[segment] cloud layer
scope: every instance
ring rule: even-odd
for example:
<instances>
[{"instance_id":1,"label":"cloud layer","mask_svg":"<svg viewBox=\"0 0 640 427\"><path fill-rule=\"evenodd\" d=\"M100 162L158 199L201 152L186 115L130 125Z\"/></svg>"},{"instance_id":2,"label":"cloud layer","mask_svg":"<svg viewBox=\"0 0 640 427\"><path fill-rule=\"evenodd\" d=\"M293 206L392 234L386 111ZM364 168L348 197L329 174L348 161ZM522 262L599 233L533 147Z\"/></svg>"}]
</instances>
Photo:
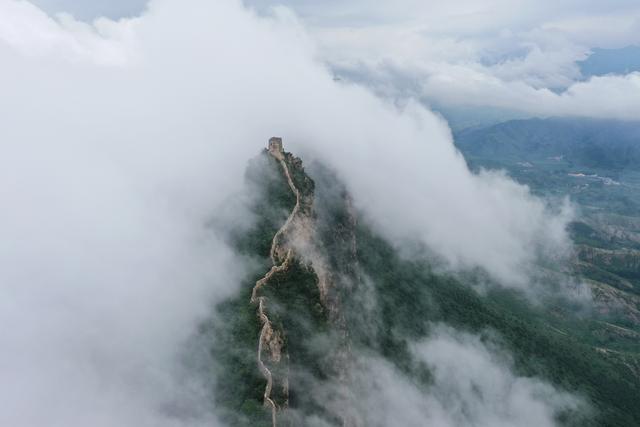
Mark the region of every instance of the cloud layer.
<instances>
[{"instance_id":1,"label":"cloud layer","mask_svg":"<svg viewBox=\"0 0 640 427\"><path fill-rule=\"evenodd\" d=\"M508 285L526 285L526 270L541 252L563 252L567 243L563 229L567 217L552 214L529 191L498 174L472 175L453 146L447 123L422 107L411 103L400 111L361 88L336 82L317 58L313 43L292 14L282 9L271 19L260 18L232 0L154 1L142 17L118 21L101 19L89 25L65 16L53 19L27 1L0 1L0 204L0 297L3 350L0 359L1 390L0 425L163 426L215 422L196 380L179 369L180 352L198 321L208 314L212 303L233 293L242 273L229 250L204 224L241 187L245 164L273 134L283 135L288 150L324 160L345 180L359 206L387 237L400 244L407 239L419 240L457 268L480 266Z\"/></svg>"},{"instance_id":2,"label":"cloud layer","mask_svg":"<svg viewBox=\"0 0 640 427\"><path fill-rule=\"evenodd\" d=\"M585 58L594 47L615 48L640 44L640 9L634 0L622 0L604 6L602 2L569 0L563 2L523 0L514 1L496 0L443 2L406 0L389 3L372 2L368 0L331 1L319 3L307 0L244 0L245 4L269 15L274 7L287 6L298 13L320 47L318 56L344 78L357 76L357 80L375 88L379 93L396 98L409 96L422 99L429 104L458 108L466 106L499 108L512 112L505 117L516 117L516 113L543 116L577 116L639 120L637 112L640 89L638 73L585 81L576 62ZM115 17L128 16L141 12L147 4L145 0L104 2L100 0L80 3L66 0L36 0L36 4L51 12L67 11L85 20L104 15Z\"/></svg>"},{"instance_id":3,"label":"cloud layer","mask_svg":"<svg viewBox=\"0 0 640 427\"><path fill-rule=\"evenodd\" d=\"M416 358L427 365L433 374L433 383L427 388L422 387L396 370L385 361L369 360L360 377L362 390L359 401L360 410L366 419L365 425L376 426L400 425L410 427L414 426L433 425L441 427L464 427L468 426L485 427L517 426L522 427L550 427L556 425L556 418L562 411L585 409L581 400L570 394L560 391L538 379L519 376L512 371L509 356L492 342L483 342L478 337L439 326L430 338L414 345L413 352Z\"/></svg>"},{"instance_id":4,"label":"cloud layer","mask_svg":"<svg viewBox=\"0 0 640 427\"><path fill-rule=\"evenodd\" d=\"M385 3L356 0L318 4L311 1L291 1L284 2L301 13L321 47L319 56L333 67L339 76L355 76L384 95L396 98L409 96L423 99L428 103L451 106L488 106L544 116L577 116L639 120L640 74L634 73L624 76L611 76L584 81L576 62L585 58L593 47L617 48L640 43L640 8L635 1L620 1L604 6L602 2L569 0L561 2L522 0L515 1L493 0L448 2L403 0L391 3ZM265 13L274 2L267 0L247 0L248 4Z\"/></svg>"}]
</instances>

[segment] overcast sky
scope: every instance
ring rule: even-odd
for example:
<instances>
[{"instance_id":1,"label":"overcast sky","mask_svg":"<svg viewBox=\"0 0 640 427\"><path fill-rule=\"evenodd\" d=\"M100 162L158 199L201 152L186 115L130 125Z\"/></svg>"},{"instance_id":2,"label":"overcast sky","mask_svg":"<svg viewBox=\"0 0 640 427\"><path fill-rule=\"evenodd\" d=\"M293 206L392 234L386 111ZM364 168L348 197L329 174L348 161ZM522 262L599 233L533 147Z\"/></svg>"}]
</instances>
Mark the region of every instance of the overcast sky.
<instances>
[{"instance_id":1,"label":"overcast sky","mask_svg":"<svg viewBox=\"0 0 640 427\"><path fill-rule=\"evenodd\" d=\"M81 1L73 0L34 0L33 3L50 13L66 12L72 14L79 19L90 20L101 16L105 16L116 19L123 17L137 15L143 10L148 0L85 0Z\"/></svg>"},{"instance_id":2,"label":"overcast sky","mask_svg":"<svg viewBox=\"0 0 640 427\"><path fill-rule=\"evenodd\" d=\"M493 108L506 114L538 116L579 116L601 118L640 119L640 73L589 78L582 75L577 61L585 59L594 47L615 48L640 44L640 3L635 0L616 0L605 2L593 0L516 0L458 0L453 2L406 0L384 2L365 0L329 1L289 0L244 0L245 4L264 15L274 14L274 8L285 7L296 15L316 44L317 57L329 65L339 77L366 85L382 96L402 100L413 98L433 107L460 108ZM133 16L142 12L145 6L144 0L117 1L95 0L82 2L67 0L34 0L35 4L50 12L67 11L82 19L88 20L104 15L113 18Z\"/></svg>"}]
</instances>

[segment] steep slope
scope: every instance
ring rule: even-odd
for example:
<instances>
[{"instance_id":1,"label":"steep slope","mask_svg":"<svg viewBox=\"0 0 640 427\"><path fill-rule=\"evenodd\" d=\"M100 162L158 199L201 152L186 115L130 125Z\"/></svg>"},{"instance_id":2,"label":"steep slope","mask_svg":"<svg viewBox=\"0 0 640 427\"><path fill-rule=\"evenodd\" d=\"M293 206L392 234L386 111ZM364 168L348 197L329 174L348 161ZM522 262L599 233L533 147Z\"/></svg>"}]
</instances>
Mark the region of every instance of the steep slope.
<instances>
[{"instance_id":1,"label":"steep slope","mask_svg":"<svg viewBox=\"0 0 640 427\"><path fill-rule=\"evenodd\" d=\"M258 216L257 227L234 234L232 239L240 254L251 258L265 271L256 280L247 298L256 311L258 334L256 324L239 299L225 303L219 309L231 323L216 332L218 341L227 342L224 346L229 352L216 356L221 363L235 367L224 372L220 383L226 383L228 392L240 381L245 385L244 390L218 394L218 400L230 409L239 403L246 409L240 411L229 411L229 423L236 425L267 425L258 406L263 405L270 411L270 425L290 424L292 415L285 412L290 406L313 405L312 401L303 392L304 386L290 386L291 378L301 373L322 379L330 376L344 382L350 357L346 342L347 332L343 312L340 308L342 295L349 286L337 286L339 279L334 275L339 269L328 270L333 261L323 244L323 235L326 231L315 210L314 182L307 176L299 159L283 151L280 140L272 138L269 148L254 160L247 174L248 183L255 197L253 208ZM329 344L323 348L316 348L308 341L320 338L326 331ZM246 352L252 339L255 343L252 361ZM239 374L238 364L249 379ZM339 418L346 418L344 414L333 414ZM348 246L354 248L354 243L349 241ZM258 372L251 367L256 363Z\"/></svg>"},{"instance_id":2,"label":"steep slope","mask_svg":"<svg viewBox=\"0 0 640 427\"><path fill-rule=\"evenodd\" d=\"M537 378L582 398L584 405L563 407L555 416L559 425L628 426L640 423L640 408L636 405L640 389L635 353L592 341L580 326L591 320L561 300L549 300L543 309L532 306L519 294L495 289L481 295L473 289L473 277L462 279L435 272L428 259L406 260L362 220L358 221L347 191L331 171L316 162L303 169L301 160L273 145L250 163L246 176L256 222L249 228L238 228L230 237L240 256L246 258L250 270L240 294L217 307L211 323L202 326L202 333L215 341L211 351L216 380L213 390L217 406L226 410L222 421L233 426L310 425L349 426L379 426L381 422L363 402L371 392L379 393L375 399L396 399L383 388L376 391L362 388L362 364L373 358L393 366L397 374L427 393L434 386L434 373L414 356L411 347L444 324L491 341L497 338L513 359L515 374L523 378ZM375 381L378 371L365 371Z\"/></svg>"},{"instance_id":3,"label":"steep slope","mask_svg":"<svg viewBox=\"0 0 640 427\"><path fill-rule=\"evenodd\" d=\"M293 223L297 218L300 211L301 196L292 179L281 146L281 140L271 139L269 149L270 154L280 162L288 184L296 199L294 207L284 224L274 235L270 251L270 257L274 265L261 279L257 281L252 291L251 304L258 304L258 313L262 326L258 341L257 358L258 365L267 382L264 393L264 403L271 411L272 423L274 427L277 425L277 412L279 407L271 397L271 393L273 386L273 374L263 360L263 347L268 346L271 363L280 363L282 359L282 352L283 340L280 331L273 328L266 311L266 305L267 297L258 295L262 287L266 285L274 275L286 272L293 258L293 250L284 246L281 242L282 236L288 233ZM282 382L283 403L279 406L286 409L288 403L288 380L285 376Z\"/></svg>"}]
</instances>

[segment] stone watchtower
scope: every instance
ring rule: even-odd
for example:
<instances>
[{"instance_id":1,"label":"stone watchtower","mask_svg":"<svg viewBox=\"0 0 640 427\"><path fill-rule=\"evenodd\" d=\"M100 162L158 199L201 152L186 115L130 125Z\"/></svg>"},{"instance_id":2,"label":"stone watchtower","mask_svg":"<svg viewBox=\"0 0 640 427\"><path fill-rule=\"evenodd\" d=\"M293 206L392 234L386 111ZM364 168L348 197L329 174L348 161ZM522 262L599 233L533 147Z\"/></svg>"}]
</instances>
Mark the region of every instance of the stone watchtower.
<instances>
[{"instance_id":1,"label":"stone watchtower","mask_svg":"<svg viewBox=\"0 0 640 427\"><path fill-rule=\"evenodd\" d=\"M269 151L271 155L278 159L282 159L284 155L283 147L282 138L278 137L273 137L269 139L268 150Z\"/></svg>"}]
</instances>

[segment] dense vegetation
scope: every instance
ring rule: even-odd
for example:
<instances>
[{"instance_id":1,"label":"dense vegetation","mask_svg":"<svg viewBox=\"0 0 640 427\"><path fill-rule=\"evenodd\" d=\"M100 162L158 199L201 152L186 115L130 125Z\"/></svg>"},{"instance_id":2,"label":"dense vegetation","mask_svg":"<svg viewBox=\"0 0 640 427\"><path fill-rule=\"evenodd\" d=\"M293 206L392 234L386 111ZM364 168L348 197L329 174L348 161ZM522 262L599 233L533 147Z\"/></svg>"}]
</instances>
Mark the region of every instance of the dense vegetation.
<instances>
[{"instance_id":1,"label":"dense vegetation","mask_svg":"<svg viewBox=\"0 0 640 427\"><path fill-rule=\"evenodd\" d=\"M406 348L408 340L425 336L432 322L444 322L457 328L478 333L491 329L498 332L516 360L516 367L522 375L542 377L562 388L589 396L598 415L584 418L577 414L566 414L566 425L623 426L636 425L640 419L640 407L637 403L640 395L640 380L629 375L628 369L609 361L597 350L574 334L572 326L580 320L570 316L555 319L535 308L515 294L497 289L483 296L454 278L434 274L427 263L402 260L388 244L362 226L358 234L359 259L368 276L373 278L377 294L381 321L376 343L383 355L401 364L409 364Z\"/></svg>"}]
</instances>

